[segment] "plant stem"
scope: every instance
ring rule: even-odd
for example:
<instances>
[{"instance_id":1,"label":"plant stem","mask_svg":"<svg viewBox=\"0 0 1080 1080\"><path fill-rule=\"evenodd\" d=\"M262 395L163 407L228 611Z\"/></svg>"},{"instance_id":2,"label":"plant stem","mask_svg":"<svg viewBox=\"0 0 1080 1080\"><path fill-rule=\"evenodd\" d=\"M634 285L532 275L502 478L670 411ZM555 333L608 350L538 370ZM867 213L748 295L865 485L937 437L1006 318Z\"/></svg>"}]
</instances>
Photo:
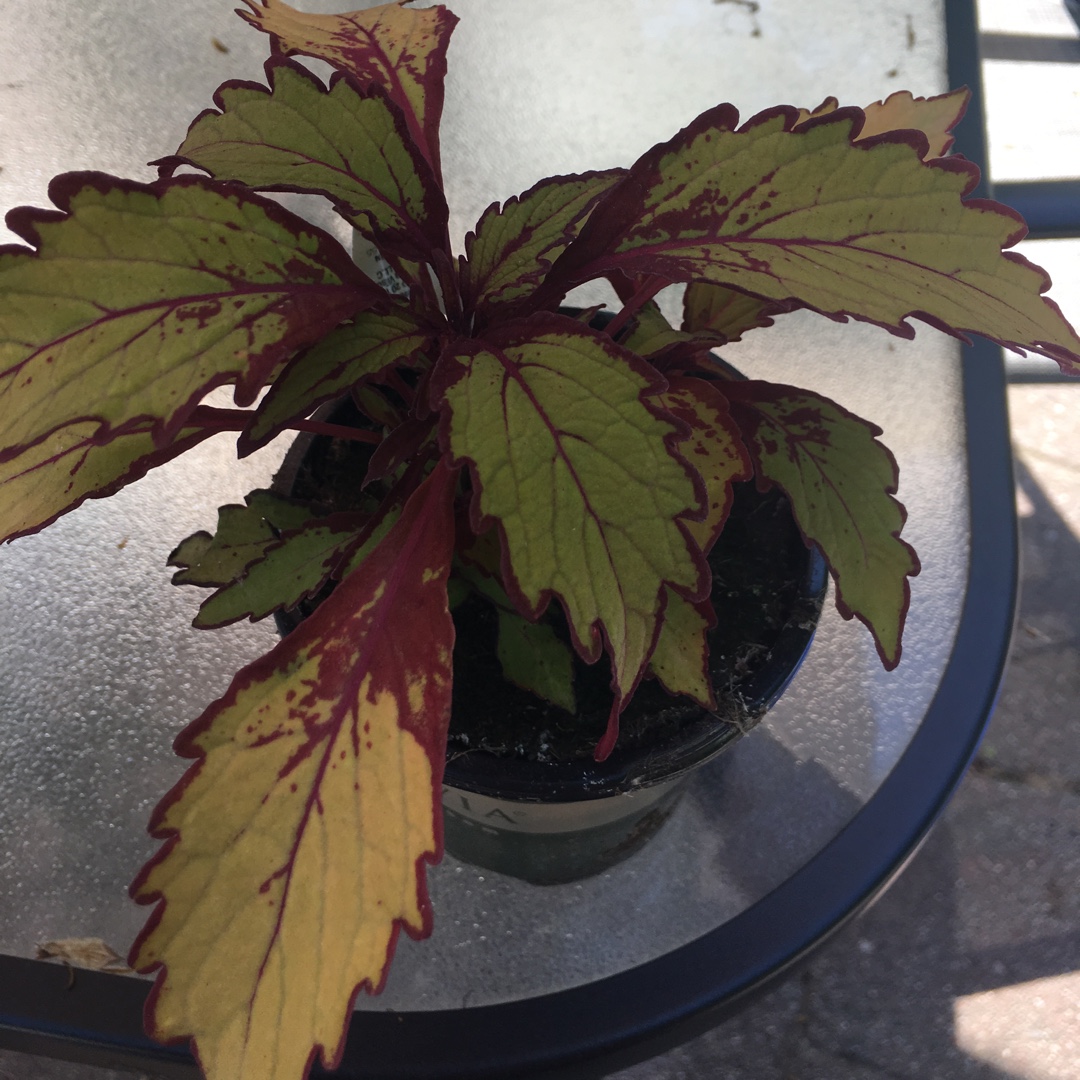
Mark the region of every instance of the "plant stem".
<instances>
[{"instance_id":1,"label":"plant stem","mask_svg":"<svg viewBox=\"0 0 1080 1080\"><path fill-rule=\"evenodd\" d=\"M213 428L220 431L241 431L248 427L254 414L249 410L215 408L210 406L199 405L185 424ZM355 441L379 444L384 437L378 432L308 419L297 419L286 425L288 429Z\"/></svg>"},{"instance_id":2,"label":"plant stem","mask_svg":"<svg viewBox=\"0 0 1080 1080\"><path fill-rule=\"evenodd\" d=\"M292 429L347 440L378 444L383 441L383 435L377 432L341 425L322 422L309 419L295 421L287 426Z\"/></svg>"},{"instance_id":3,"label":"plant stem","mask_svg":"<svg viewBox=\"0 0 1080 1080\"><path fill-rule=\"evenodd\" d=\"M624 305L620 312L612 319L605 329L609 336L614 338L630 319L643 305L654 297L668 283L664 278L657 276L652 276L638 289Z\"/></svg>"}]
</instances>

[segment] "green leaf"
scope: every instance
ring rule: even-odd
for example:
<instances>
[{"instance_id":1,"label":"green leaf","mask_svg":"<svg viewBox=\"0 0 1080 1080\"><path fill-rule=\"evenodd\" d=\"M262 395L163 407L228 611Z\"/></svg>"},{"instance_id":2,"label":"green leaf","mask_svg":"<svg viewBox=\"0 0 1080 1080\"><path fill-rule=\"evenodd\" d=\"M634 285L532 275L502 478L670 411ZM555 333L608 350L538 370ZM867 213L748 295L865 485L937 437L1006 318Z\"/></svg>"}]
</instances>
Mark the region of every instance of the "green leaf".
<instances>
[{"instance_id":1,"label":"green leaf","mask_svg":"<svg viewBox=\"0 0 1080 1080\"><path fill-rule=\"evenodd\" d=\"M346 511L310 523L302 527L282 533L260 556L246 566L238 578L217 591L202 604L194 621L195 626L201 628L220 627L245 618L256 621L278 610L289 610L316 593L344 564L362 539L362 530L369 516Z\"/></svg>"},{"instance_id":2,"label":"green leaf","mask_svg":"<svg viewBox=\"0 0 1080 1080\"><path fill-rule=\"evenodd\" d=\"M902 631L910 599L909 577L920 572L915 551L899 537L906 516L903 506L893 498L898 480L895 458L876 438L882 431L826 398L798 388L757 381L725 383L724 390L754 460L760 487L778 485L786 494L804 537L822 550L837 584L837 607L845 618L857 617L869 627L885 668L893 669L900 660Z\"/></svg>"},{"instance_id":3,"label":"green leaf","mask_svg":"<svg viewBox=\"0 0 1080 1080\"><path fill-rule=\"evenodd\" d=\"M357 78L363 86L373 82L381 85L406 117L409 133L439 175L439 127L443 104L447 46L458 18L441 5L415 11L395 2L341 14L315 14L298 11L281 0L244 0L252 13L240 11L241 16L257 28L272 36L275 52L316 57Z\"/></svg>"},{"instance_id":4,"label":"green leaf","mask_svg":"<svg viewBox=\"0 0 1080 1080\"><path fill-rule=\"evenodd\" d=\"M381 989L400 928L419 938L430 933L432 923L424 870L442 855L440 791L450 707L454 629L445 598L453 545L453 473L439 465L362 568L342 581L327 601L265 656L239 672L228 691L177 739L177 753L196 760L152 816L151 833L165 843L131 887L138 902L157 905L132 950L131 965L143 972L160 969L146 1012L147 1031L161 1042L190 1037L207 1080L298 1080L319 1053L330 1070L339 1062L356 991Z\"/></svg>"},{"instance_id":5,"label":"green leaf","mask_svg":"<svg viewBox=\"0 0 1080 1080\"><path fill-rule=\"evenodd\" d=\"M488 311L492 308L508 305L528 295L577 232L591 206L625 174L625 169L545 179L523 194L510 199L501 207L495 202L482 215L474 232L467 235L461 276L463 300L467 310Z\"/></svg>"},{"instance_id":6,"label":"green leaf","mask_svg":"<svg viewBox=\"0 0 1080 1080\"><path fill-rule=\"evenodd\" d=\"M707 111L673 139L648 151L596 208L547 280L562 286L620 271L628 275L648 271L672 281L708 280L771 301L794 302L837 318L848 315L878 323L903 337L915 334L907 319L913 316L958 335L974 331L1020 351L1027 349L1052 357L1068 372L1080 372L1080 339L1054 304L1041 296L1049 284L1047 276L1020 256L1002 251L1024 236L1023 222L1013 211L985 200L963 201L978 176L974 165L956 157L922 162L923 136L901 132L852 145L853 114L841 112L799 125L797 111L782 107L758 115L736 131L737 110L726 104Z\"/></svg>"},{"instance_id":7,"label":"green leaf","mask_svg":"<svg viewBox=\"0 0 1080 1080\"><path fill-rule=\"evenodd\" d=\"M279 543L282 531L300 529L314 517L310 509L268 490L258 489L245 496L245 505L231 504L219 508L217 529L213 535L200 531L182 541L170 555L167 565L180 567L171 580L177 585L224 586L239 580L250 565L264 557L269 549Z\"/></svg>"},{"instance_id":8,"label":"green leaf","mask_svg":"<svg viewBox=\"0 0 1080 1080\"><path fill-rule=\"evenodd\" d=\"M733 319L687 319L680 331L673 328L655 301L647 301L634 315L628 325L628 332L618 340L664 372L674 369L715 368L715 359L709 355L710 350L737 339L742 330L753 325L770 325L772 320L767 318L749 320L742 326L736 326ZM703 288L716 290L734 297L742 295L723 288L695 282L687 288L686 295L689 301L692 292ZM755 311L764 312L766 306L759 301L744 297ZM780 305L768 305L769 310L774 312L780 309ZM737 302L732 308L741 309Z\"/></svg>"},{"instance_id":9,"label":"green leaf","mask_svg":"<svg viewBox=\"0 0 1080 1080\"><path fill-rule=\"evenodd\" d=\"M684 311L683 330L689 332L707 332L718 337L716 344L738 341L748 330L774 325L772 316L785 311L785 305L767 302L720 285L700 281L689 284L684 297Z\"/></svg>"},{"instance_id":10,"label":"green leaf","mask_svg":"<svg viewBox=\"0 0 1080 1080\"><path fill-rule=\"evenodd\" d=\"M573 681L573 658L569 649L549 625L529 621L513 611L498 608L497 654L506 679L571 713L576 711L576 700Z\"/></svg>"},{"instance_id":11,"label":"green leaf","mask_svg":"<svg viewBox=\"0 0 1080 1080\"><path fill-rule=\"evenodd\" d=\"M667 584L694 596L703 588L703 563L678 518L697 509L700 496L690 473L671 451L677 430L647 398L658 389L657 375L637 357L571 320L550 314L505 327L485 343L464 341L443 356L433 382L433 395L445 408L443 439L455 459L470 461L474 483L473 530L481 534L493 518L500 528L504 558L502 580L518 609L535 620L555 593L566 610L577 650L590 662L599 658L602 640L611 656L616 700L609 732L596 753L604 757L613 744L619 712L638 681L655 643L662 590Z\"/></svg>"},{"instance_id":12,"label":"green leaf","mask_svg":"<svg viewBox=\"0 0 1080 1080\"><path fill-rule=\"evenodd\" d=\"M444 245L448 212L445 200L430 167L411 140L402 115L376 86L362 93L352 81L338 74L327 90L315 76L294 62L278 57L267 62L266 69L270 89L252 83L232 82L219 87L214 99L219 111L207 110L194 121L176 155L158 163L166 173L183 164L194 165L219 179L239 181L259 190L294 191L325 195L348 221L380 246L407 258L430 259L432 251Z\"/></svg>"},{"instance_id":13,"label":"green leaf","mask_svg":"<svg viewBox=\"0 0 1080 1080\"><path fill-rule=\"evenodd\" d=\"M236 402L247 405L286 358L383 294L361 276L335 241L284 210L253 195L190 176L145 186L96 174L67 174L54 181L50 192L61 212L21 209L9 215L10 226L38 250L12 246L0 250L0 462L14 462L13 474L71 468L70 457L57 457L54 464L33 448L47 438L66 454L70 445L104 444L118 437L150 432L157 448L173 440L203 395L216 385L236 381ZM94 453L95 485L105 486L130 472L133 457L127 449L116 457ZM110 478L102 472L110 461L116 471Z\"/></svg>"},{"instance_id":14,"label":"green leaf","mask_svg":"<svg viewBox=\"0 0 1080 1080\"><path fill-rule=\"evenodd\" d=\"M148 423L104 444L94 441L100 426L97 422L89 421L70 425L50 434L20 454L0 461L0 542L40 530L87 499L105 497L145 475L149 470L174 458L214 433L212 428L182 428L173 441L164 448L156 448Z\"/></svg>"},{"instance_id":15,"label":"green leaf","mask_svg":"<svg viewBox=\"0 0 1080 1080\"><path fill-rule=\"evenodd\" d=\"M363 312L352 321L330 332L324 339L296 357L272 386L254 414L251 424L238 441L241 454L246 454L263 445L297 419L309 415L318 405L341 396L369 379L375 378L392 368L415 368L421 365L433 339L432 333L404 308L395 308L387 313Z\"/></svg>"},{"instance_id":16,"label":"green leaf","mask_svg":"<svg viewBox=\"0 0 1080 1080\"><path fill-rule=\"evenodd\" d=\"M456 574L451 580L482 595L495 606L497 617L497 654L506 680L572 713L576 710L573 655L570 649L558 636L549 624L524 619L514 608L513 603L497 579L495 571L486 557L493 531L480 538L478 544L473 544L455 566ZM472 562L469 555L479 555L484 564Z\"/></svg>"},{"instance_id":17,"label":"green leaf","mask_svg":"<svg viewBox=\"0 0 1080 1080\"><path fill-rule=\"evenodd\" d=\"M621 345L651 362L674 347L682 347L689 336L673 328L655 301L649 300L632 317L624 334L618 337Z\"/></svg>"}]
</instances>

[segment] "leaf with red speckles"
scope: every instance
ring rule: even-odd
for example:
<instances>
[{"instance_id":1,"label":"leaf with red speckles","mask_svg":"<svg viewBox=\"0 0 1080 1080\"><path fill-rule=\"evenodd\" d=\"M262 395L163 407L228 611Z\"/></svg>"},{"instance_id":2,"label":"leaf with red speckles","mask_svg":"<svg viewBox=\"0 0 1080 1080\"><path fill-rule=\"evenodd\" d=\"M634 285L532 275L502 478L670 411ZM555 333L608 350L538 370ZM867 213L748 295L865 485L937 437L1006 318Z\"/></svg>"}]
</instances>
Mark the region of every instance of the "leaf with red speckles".
<instances>
[{"instance_id":1,"label":"leaf with red speckles","mask_svg":"<svg viewBox=\"0 0 1080 1080\"><path fill-rule=\"evenodd\" d=\"M734 494L733 483L750 479L753 473L750 457L721 390L711 383L687 375L669 378L669 386L660 399L669 412L684 424L688 433L678 450L701 477L706 490L706 511L703 519L687 521L686 526L696 545L708 554L727 520ZM709 602L692 603L668 588L665 603L663 626L649 665L669 691L689 695L709 709L716 706L707 675L708 650L705 633L714 623Z\"/></svg>"},{"instance_id":2,"label":"leaf with red speckles","mask_svg":"<svg viewBox=\"0 0 1080 1080\"><path fill-rule=\"evenodd\" d=\"M881 430L824 397L799 388L757 381L725 383L723 390L753 458L760 488L778 485L790 500L793 514L805 538L821 548L836 582L838 609L845 618L857 617L869 627L885 668L893 669L900 660L902 631L910 599L909 577L920 572L915 551L899 537L907 514L895 497L899 477L894 457L877 439Z\"/></svg>"},{"instance_id":3,"label":"leaf with red speckles","mask_svg":"<svg viewBox=\"0 0 1080 1080\"><path fill-rule=\"evenodd\" d=\"M661 402L674 417L685 425L688 433L678 446L679 452L702 478L706 493L706 510L703 519L687 521L687 528L698 547L706 554L711 549L726 522L734 495L733 484L753 477L752 463L725 397L727 383L720 386L692 376L673 376L668 379L668 389L660 395Z\"/></svg>"},{"instance_id":4,"label":"leaf with red speckles","mask_svg":"<svg viewBox=\"0 0 1080 1080\"><path fill-rule=\"evenodd\" d=\"M252 11L238 13L253 26L272 36L275 51L289 55L301 54L321 59L357 78L362 85L377 81L405 115L412 138L439 174L439 127L443 105L447 47L458 18L441 5L413 11L396 2L339 14L317 14L298 11L281 0L243 0Z\"/></svg>"},{"instance_id":5,"label":"leaf with red speckles","mask_svg":"<svg viewBox=\"0 0 1080 1080\"><path fill-rule=\"evenodd\" d=\"M158 904L133 948L130 963L141 972L162 968L147 1005L147 1026L152 1036L164 1042L190 1036L207 1080L297 1080L319 1054L328 1069L339 1062L352 1002L358 988L381 989L400 928L419 938L432 929L423 865L441 857L441 779L449 714L453 628L445 596L452 550L454 473L441 464L415 493L388 535L316 611L267 655L238 673L230 689L178 738L177 753L197 760L153 814L151 832L167 842L131 887L137 901Z\"/></svg>"},{"instance_id":6,"label":"leaf with red speckles","mask_svg":"<svg viewBox=\"0 0 1080 1080\"><path fill-rule=\"evenodd\" d=\"M699 509L700 483L672 451L680 427L663 416L655 396L660 384L654 369L604 336L556 314L505 325L484 342L463 342L443 355L433 380L434 399L444 408L442 440L455 459L471 463L474 485L473 530L481 534L493 519L502 535L502 582L518 609L532 619L539 616L555 593L566 611L577 649L589 663L598 659L604 644L611 658L616 701L608 731L596 753L602 758L613 747L619 713L638 682L656 641L662 589L667 586L698 596L704 586L704 565L680 518Z\"/></svg>"},{"instance_id":7,"label":"leaf with red speckles","mask_svg":"<svg viewBox=\"0 0 1080 1080\"><path fill-rule=\"evenodd\" d=\"M913 337L912 316L959 336L976 332L1020 351L1029 350L1055 358L1064 371L1080 373L1080 338L1052 302L1041 296L1050 283L1045 274L1018 254L1002 251L1024 236L1024 223L1013 211L987 200L963 200L978 178L975 166L957 157L922 161L923 136L901 131L852 144L851 133L858 111L844 110L799 124L798 111L784 106L759 114L740 128L734 107L724 104L704 113L671 140L648 151L594 209L582 230L547 277L549 288L565 288L604 275L651 273L670 281L708 281L770 301L812 308L837 319L852 316L877 323L902 336Z\"/></svg>"},{"instance_id":8,"label":"leaf with red speckles","mask_svg":"<svg viewBox=\"0 0 1080 1080\"><path fill-rule=\"evenodd\" d=\"M908 91L899 91L864 108L865 119L856 141L862 141L877 135L898 130L917 130L927 137L927 146L922 156L926 159L944 156L954 143L953 130L963 117L972 95L966 87L928 98L915 97ZM837 99L831 96L814 110L799 110L800 122L835 112L840 107Z\"/></svg>"},{"instance_id":9,"label":"leaf with red speckles","mask_svg":"<svg viewBox=\"0 0 1080 1080\"><path fill-rule=\"evenodd\" d=\"M532 289L577 232L591 205L624 174L624 169L570 176L553 177L542 181L520 196L509 199L501 207L496 203L489 206L465 241L466 256L462 261L462 284L463 300L467 308L489 313L530 295Z\"/></svg>"},{"instance_id":10,"label":"leaf with red speckles","mask_svg":"<svg viewBox=\"0 0 1080 1080\"><path fill-rule=\"evenodd\" d=\"M189 176L146 186L96 174L67 174L54 181L50 192L60 212L23 208L8 215L9 226L37 249L11 245L0 250L0 457L8 482L0 488L0 518L4 534L30 530L94 493L112 489L146 471L183 429L202 396L219 383L236 383L237 402L247 405L290 355L384 294L358 274L344 250L329 236L259 197ZM23 488L17 479L33 474L52 492L37 523L18 504ZM153 459L140 465L135 448L142 448ZM106 445L123 438L123 448L110 453ZM95 447L83 457L78 447Z\"/></svg>"},{"instance_id":11,"label":"leaf with red speckles","mask_svg":"<svg viewBox=\"0 0 1080 1080\"><path fill-rule=\"evenodd\" d=\"M266 63L269 88L250 82L226 82L214 95L218 111L208 109L194 121L176 155L156 163L167 174L180 165L195 165L221 180L238 181L258 190L290 191L325 195L348 222L376 243L380 249L406 259L430 260L432 252L445 243L448 212L445 199L431 168L410 138L402 114L376 85L363 92L352 80L337 74L327 90L318 78L295 62L278 57Z\"/></svg>"}]
</instances>

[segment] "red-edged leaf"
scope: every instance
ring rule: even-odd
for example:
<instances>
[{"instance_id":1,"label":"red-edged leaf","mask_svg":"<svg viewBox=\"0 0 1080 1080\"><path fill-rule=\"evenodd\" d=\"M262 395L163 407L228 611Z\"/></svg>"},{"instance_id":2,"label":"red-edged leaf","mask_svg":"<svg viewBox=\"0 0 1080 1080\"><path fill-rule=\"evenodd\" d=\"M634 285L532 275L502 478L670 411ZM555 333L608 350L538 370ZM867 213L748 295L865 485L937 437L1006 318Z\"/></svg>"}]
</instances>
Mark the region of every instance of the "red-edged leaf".
<instances>
[{"instance_id":1,"label":"red-edged leaf","mask_svg":"<svg viewBox=\"0 0 1080 1080\"><path fill-rule=\"evenodd\" d=\"M675 281L707 280L768 300L809 307L833 317L853 316L880 324L902 336L914 335L907 318L914 316L959 336L974 331L1020 351L1028 349L1055 358L1065 371L1080 372L1080 339L1052 302L1041 297L1049 284L1045 274L1017 254L1003 251L1022 237L1025 225L1013 211L985 200L964 201L978 174L972 164L956 157L923 162L924 137L904 131L853 144L850 135L859 111L843 110L797 125L797 111L782 107L758 115L736 130L738 114L731 105L710 109L671 140L648 151L597 207L547 278L552 289L620 271L630 275L647 272Z\"/></svg>"},{"instance_id":2,"label":"red-edged leaf","mask_svg":"<svg viewBox=\"0 0 1080 1080\"><path fill-rule=\"evenodd\" d=\"M432 928L423 864L441 857L440 789L449 712L453 626L446 604L446 584L453 544L453 474L441 465L415 495L385 539L310 617L261 659L239 672L230 689L177 740L177 752L197 760L153 814L152 834L167 842L131 887L136 900L158 904L132 950L131 965L141 971L161 970L147 1006L148 1031L164 1042L190 1036L208 1080L297 1080L319 1052L328 1069L339 1061L356 989L380 989L400 927L419 938Z\"/></svg>"},{"instance_id":3,"label":"red-edged leaf","mask_svg":"<svg viewBox=\"0 0 1080 1080\"><path fill-rule=\"evenodd\" d=\"M686 467L671 451L680 428L662 417L649 398L659 387L656 373L637 357L572 320L549 314L507 326L483 343L464 341L444 354L432 384L435 403L445 408L442 438L455 459L469 461L474 479L473 531L481 534L493 518L502 535L502 582L521 611L536 619L555 593L567 612L577 648L589 662L599 657L603 640L611 657L616 701L610 728L596 753L603 757L614 745L618 714L639 680L656 640L662 589L668 585L694 596L704 588L704 564L679 519L700 507L699 489Z\"/></svg>"},{"instance_id":4,"label":"red-edged leaf","mask_svg":"<svg viewBox=\"0 0 1080 1080\"><path fill-rule=\"evenodd\" d=\"M268 88L251 82L231 82L219 87L214 99L219 111L206 110L192 124L176 155L157 163L166 175L180 165L193 165L222 180L238 181L259 190L290 191L325 195L353 226L374 240L382 250L407 259L429 260L434 249L444 246L448 211L444 197L430 166L410 138L403 115L377 85L364 90L339 72L331 81L329 90L311 73L293 61L278 57L266 62Z\"/></svg>"},{"instance_id":5,"label":"red-edged leaf","mask_svg":"<svg viewBox=\"0 0 1080 1080\"><path fill-rule=\"evenodd\" d=\"M727 342L724 336L708 330L690 332L674 329L654 300L646 303L630 318L624 331L615 335L619 343L645 359L661 372L692 369L701 366L703 358L710 355L709 350Z\"/></svg>"},{"instance_id":6,"label":"red-edged leaf","mask_svg":"<svg viewBox=\"0 0 1080 1080\"><path fill-rule=\"evenodd\" d=\"M625 169L570 176L553 177L542 181L523 194L510 199L501 207L495 202L482 215L474 232L467 235L461 273L463 301L467 310L488 311L494 307L505 307L528 295L577 232L591 206L625 174Z\"/></svg>"},{"instance_id":7,"label":"red-edged leaf","mask_svg":"<svg viewBox=\"0 0 1080 1080\"><path fill-rule=\"evenodd\" d=\"M272 36L275 51L288 55L301 54L321 59L357 78L363 84L378 82L405 115L412 138L439 174L439 125L443 106L446 50L458 18L441 5L421 10L406 9L402 3L392 3L340 14L315 14L298 11L280 0L244 0L251 12L238 12L251 24Z\"/></svg>"},{"instance_id":8,"label":"red-edged leaf","mask_svg":"<svg viewBox=\"0 0 1080 1080\"><path fill-rule=\"evenodd\" d=\"M836 581L838 609L845 618L857 617L869 627L885 668L892 669L900 660L902 632L910 597L909 577L920 572L915 551L899 537L907 514L893 495L897 489L897 466L892 454L876 438L882 431L826 398L795 387L756 381L726 383L723 388L755 463L760 488L778 485L786 494L803 535L821 549Z\"/></svg>"},{"instance_id":9,"label":"red-edged leaf","mask_svg":"<svg viewBox=\"0 0 1080 1080\"><path fill-rule=\"evenodd\" d=\"M856 141L862 141L877 135L898 130L917 130L927 138L926 146L921 156L928 159L944 156L954 143L953 130L965 114L971 95L966 87L928 98L915 97L908 91L899 91L864 108L864 120ZM799 111L799 122L836 112L840 106L837 99L831 96L815 109Z\"/></svg>"},{"instance_id":10,"label":"red-edged leaf","mask_svg":"<svg viewBox=\"0 0 1080 1080\"><path fill-rule=\"evenodd\" d=\"M255 412L248 428L238 440L239 452L244 455L263 445L297 419L307 416L320 404L337 398L393 368L418 367L433 341L433 334L404 308L396 307L388 312L363 312L351 322L337 328L310 349L296 357L272 386Z\"/></svg>"},{"instance_id":11,"label":"red-edged leaf","mask_svg":"<svg viewBox=\"0 0 1080 1080\"><path fill-rule=\"evenodd\" d=\"M742 308L736 300L731 306L732 318L718 317L711 322L705 318L687 320L681 330L674 329L655 301L648 301L630 319L625 332L616 336L621 344L641 356L664 373L676 370L690 370L701 367L715 368L715 359L709 351L738 338L741 332L753 325L770 325L772 320L764 316L764 305L753 300L746 310L748 315L751 310L762 312L761 321L752 316L737 327L734 322ZM688 287L687 294L702 287L735 296L741 295L723 288L696 283ZM768 305L774 315L782 309L782 305ZM726 304L724 300L717 298L719 304Z\"/></svg>"},{"instance_id":12,"label":"red-edged leaf","mask_svg":"<svg viewBox=\"0 0 1080 1080\"><path fill-rule=\"evenodd\" d=\"M102 444L94 441L100 426L95 420L69 425L50 434L16 457L0 461L0 542L40 530L63 514L76 508L89 498L106 497L184 452L214 433L212 428L182 428L173 441L163 448L156 447L148 422Z\"/></svg>"},{"instance_id":13,"label":"red-edged leaf","mask_svg":"<svg viewBox=\"0 0 1080 1080\"><path fill-rule=\"evenodd\" d=\"M616 335L620 344L653 363L656 357L663 355L675 348L684 346L690 336L673 328L655 301L650 300L637 311L629 321L625 332Z\"/></svg>"},{"instance_id":14,"label":"red-edged leaf","mask_svg":"<svg viewBox=\"0 0 1080 1080\"><path fill-rule=\"evenodd\" d=\"M666 409L686 426L688 434L679 445L679 452L700 476L706 492L706 511L703 519L687 521L687 528L698 547L706 554L711 549L726 522L734 495L733 484L753 477L753 465L724 395L727 384L721 389L714 384L691 376L673 376L668 379L668 389L659 396Z\"/></svg>"},{"instance_id":15,"label":"red-edged leaf","mask_svg":"<svg viewBox=\"0 0 1080 1080\"><path fill-rule=\"evenodd\" d=\"M711 549L726 522L734 496L733 483L750 479L753 474L752 462L728 406L728 402L714 384L689 376L670 377L668 388L660 397L667 410L684 424L689 433L679 446L680 453L700 475L706 489L706 512L703 519L687 521L687 528L697 545L705 554ZM715 699L707 672L708 648L706 633L716 622L708 599L693 604L669 589L666 594L662 629L649 665L669 692L688 695L707 708L715 708Z\"/></svg>"},{"instance_id":16,"label":"red-edged leaf","mask_svg":"<svg viewBox=\"0 0 1080 1080\"><path fill-rule=\"evenodd\" d=\"M190 176L144 186L96 174L69 174L54 180L50 193L60 212L24 208L10 213L8 224L38 250L13 245L0 250L0 457L19 476L32 467L42 477L50 460L61 470L72 467L71 447L149 431L157 447L164 447L177 435L202 396L216 385L235 381L237 403L247 405L288 356L384 294L362 277L334 239L260 197ZM94 485L104 488L129 472L133 458L127 449L116 456L94 453ZM55 435L47 454L33 448ZM110 477L101 472L111 460L117 471Z\"/></svg>"}]
</instances>

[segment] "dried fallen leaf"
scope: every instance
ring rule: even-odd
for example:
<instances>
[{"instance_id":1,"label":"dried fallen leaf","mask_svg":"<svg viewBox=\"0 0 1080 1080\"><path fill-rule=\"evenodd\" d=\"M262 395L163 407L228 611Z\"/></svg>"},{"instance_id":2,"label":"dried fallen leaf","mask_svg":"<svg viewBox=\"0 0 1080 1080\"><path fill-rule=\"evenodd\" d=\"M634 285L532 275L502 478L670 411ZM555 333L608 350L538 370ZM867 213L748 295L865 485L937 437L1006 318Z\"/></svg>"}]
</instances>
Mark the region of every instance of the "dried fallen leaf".
<instances>
[{"instance_id":1,"label":"dried fallen leaf","mask_svg":"<svg viewBox=\"0 0 1080 1080\"><path fill-rule=\"evenodd\" d=\"M126 964L123 958L102 939L90 937L86 938L69 938L41 943L37 946L36 959L56 959L68 964L92 970L109 970L117 972L126 972L131 970Z\"/></svg>"}]
</instances>

